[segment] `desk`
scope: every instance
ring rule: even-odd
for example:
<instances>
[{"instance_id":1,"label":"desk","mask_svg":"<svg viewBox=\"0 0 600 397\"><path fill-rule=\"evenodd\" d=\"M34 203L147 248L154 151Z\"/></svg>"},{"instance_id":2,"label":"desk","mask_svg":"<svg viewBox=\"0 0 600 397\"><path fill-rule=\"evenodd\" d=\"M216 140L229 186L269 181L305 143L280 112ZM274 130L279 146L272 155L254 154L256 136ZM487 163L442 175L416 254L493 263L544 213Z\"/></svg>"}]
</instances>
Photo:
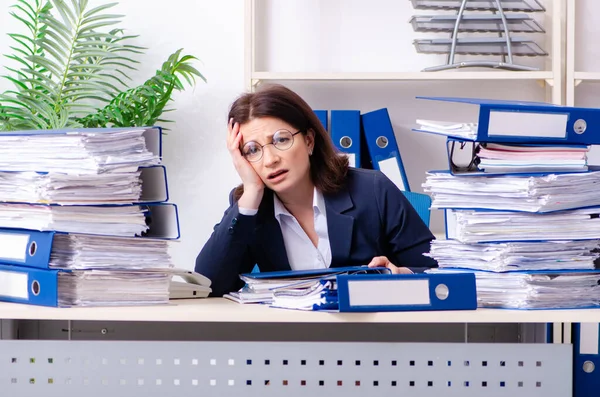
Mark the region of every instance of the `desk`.
<instances>
[{"instance_id":1,"label":"desk","mask_svg":"<svg viewBox=\"0 0 600 397\"><path fill-rule=\"evenodd\" d=\"M310 312L271 308L265 306L249 304L243 305L221 298L171 301L170 305L141 307L87 308L52 308L6 303L0 303L0 319L64 320L115 321L196 322L243 322L266 323L563 323L600 322L600 309L568 310L521 310L481 309L469 311L380 312L376 313L332 313Z\"/></svg>"},{"instance_id":2,"label":"desk","mask_svg":"<svg viewBox=\"0 0 600 397\"><path fill-rule=\"evenodd\" d=\"M330 396L438 395L442 392L452 396L571 396L573 358L571 344L517 343L395 343L368 340L357 342L292 342L244 341L241 334L239 341L216 342L212 341L56 341L12 340L0 341L0 384L8 387L9 395L30 396L41 394L75 396L84 392L93 397L112 395L118 396L211 395L280 396L283 392L287 397L326 393ZM272 328L289 324L410 324L547 323L600 322L600 310L547 310L533 311L480 309L472 311L363 313L323 313L276 309L258 305L243 305L220 298L175 301L166 306L99 308L51 308L5 303L0 303L0 319L172 323L226 323L233 328L245 323L263 324Z\"/></svg>"}]
</instances>

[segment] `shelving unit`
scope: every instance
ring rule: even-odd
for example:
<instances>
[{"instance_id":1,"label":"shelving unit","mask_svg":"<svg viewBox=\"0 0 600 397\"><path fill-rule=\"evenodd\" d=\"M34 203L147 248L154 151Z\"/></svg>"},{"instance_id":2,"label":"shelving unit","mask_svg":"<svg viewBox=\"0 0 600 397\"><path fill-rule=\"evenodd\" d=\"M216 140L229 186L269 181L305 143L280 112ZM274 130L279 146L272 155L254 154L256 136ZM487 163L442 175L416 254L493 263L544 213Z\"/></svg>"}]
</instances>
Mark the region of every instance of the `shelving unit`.
<instances>
[{"instance_id":1,"label":"shelving unit","mask_svg":"<svg viewBox=\"0 0 600 397\"><path fill-rule=\"evenodd\" d=\"M543 86L549 87L546 93L546 101L557 104L563 103L563 67L562 63L564 31L562 21L566 0L549 0L545 2L549 38L545 46L550 52L550 59L547 63L549 67L546 71L505 71L501 70L485 71L461 70L430 72L415 71L401 72L372 72L356 73L352 72L332 73L309 72L309 73L261 71L256 69L257 42L255 20L260 0L245 0L245 75L246 89L252 92L261 82L274 81L338 81L342 82L359 81L410 81L501 80L529 80L538 81ZM483 1L480 3L486 3L489 8L489 2Z\"/></svg>"}]
</instances>

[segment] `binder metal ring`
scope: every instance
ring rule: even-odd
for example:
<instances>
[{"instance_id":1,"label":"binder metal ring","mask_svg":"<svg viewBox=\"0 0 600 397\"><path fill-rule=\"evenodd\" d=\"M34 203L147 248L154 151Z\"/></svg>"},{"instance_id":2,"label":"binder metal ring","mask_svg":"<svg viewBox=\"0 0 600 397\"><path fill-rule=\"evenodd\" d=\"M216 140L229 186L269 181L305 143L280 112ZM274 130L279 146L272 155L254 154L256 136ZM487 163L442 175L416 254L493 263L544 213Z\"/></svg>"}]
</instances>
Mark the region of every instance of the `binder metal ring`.
<instances>
[{"instance_id":1,"label":"binder metal ring","mask_svg":"<svg viewBox=\"0 0 600 397\"><path fill-rule=\"evenodd\" d=\"M40 294L40 284L37 280L33 280L31 284L31 290L34 295L37 296Z\"/></svg>"},{"instance_id":2,"label":"binder metal ring","mask_svg":"<svg viewBox=\"0 0 600 397\"><path fill-rule=\"evenodd\" d=\"M37 250L37 243L34 241L32 241L29 246L29 251L28 249L29 255L30 256L34 256Z\"/></svg>"},{"instance_id":3,"label":"binder metal ring","mask_svg":"<svg viewBox=\"0 0 600 397\"><path fill-rule=\"evenodd\" d=\"M435 287L434 291L437 298L441 300L444 300L448 298L449 292L448 286L444 284L440 284Z\"/></svg>"},{"instance_id":4,"label":"binder metal ring","mask_svg":"<svg viewBox=\"0 0 600 397\"><path fill-rule=\"evenodd\" d=\"M352 145L352 139L348 136L343 136L340 140L340 146L345 149L350 148Z\"/></svg>"},{"instance_id":5,"label":"binder metal ring","mask_svg":"<svg viewBox=\"0 0 600 397\"><path fill-rule=\"evenodd\" d=\"M389 142L388 138L384 136L379 136L376 140L376 145L380 148L385 148L388 146Z\"/></svg>"}]
</instances>

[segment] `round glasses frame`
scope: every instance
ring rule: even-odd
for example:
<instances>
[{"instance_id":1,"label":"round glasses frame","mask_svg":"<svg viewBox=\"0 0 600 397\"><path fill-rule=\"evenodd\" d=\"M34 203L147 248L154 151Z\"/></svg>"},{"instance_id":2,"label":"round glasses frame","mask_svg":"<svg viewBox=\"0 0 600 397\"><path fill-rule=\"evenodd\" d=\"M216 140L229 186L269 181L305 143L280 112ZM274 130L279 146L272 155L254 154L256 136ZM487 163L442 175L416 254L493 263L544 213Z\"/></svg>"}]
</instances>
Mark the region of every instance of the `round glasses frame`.
<instances>
[{"instance_id":1,"label":"round glasses frame","mask_svg":"<svg viewBox=\"0 0 600 397\"><path fill-rule=\"evenodd\" d=\"M277 150L284 151L290 149L294 143L294 136L304 131L300 130L294 133L284 129L275 132L272 138L272 142L262 145L255 141L246 142L243 146L241 152L245 159L250 162L257 162L261 160L264 152L263 148L268 145L273 145ZM252 152L251 149L257 150ZM281 140L286 138L289 140Z\"/></svg>"}]
</instances>

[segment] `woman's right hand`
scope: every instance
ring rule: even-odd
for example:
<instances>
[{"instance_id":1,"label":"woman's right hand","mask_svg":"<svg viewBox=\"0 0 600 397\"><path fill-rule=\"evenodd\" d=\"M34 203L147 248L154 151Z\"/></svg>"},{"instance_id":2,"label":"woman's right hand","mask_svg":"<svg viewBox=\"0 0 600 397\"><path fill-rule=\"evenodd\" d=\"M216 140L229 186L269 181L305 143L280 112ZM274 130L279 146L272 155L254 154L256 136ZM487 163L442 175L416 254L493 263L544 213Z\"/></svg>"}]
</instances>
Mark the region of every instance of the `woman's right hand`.
<instances>
[{"instance_id":1,"label":"woman's right hand","mask_svg":"<svg viewBox=\"0 0 600 397\"><path fill-rule=\"evenodd\" d=\"M230 119L228 125L228 130L227 145L236 170L242 180L244 188L244 193L238 202L238 206L247 209L257 209L262 199L265 185L250 163L244 158L241 152L240 147L242 136L239 123L235 123Z\"/></svg>"}]
</instances>

